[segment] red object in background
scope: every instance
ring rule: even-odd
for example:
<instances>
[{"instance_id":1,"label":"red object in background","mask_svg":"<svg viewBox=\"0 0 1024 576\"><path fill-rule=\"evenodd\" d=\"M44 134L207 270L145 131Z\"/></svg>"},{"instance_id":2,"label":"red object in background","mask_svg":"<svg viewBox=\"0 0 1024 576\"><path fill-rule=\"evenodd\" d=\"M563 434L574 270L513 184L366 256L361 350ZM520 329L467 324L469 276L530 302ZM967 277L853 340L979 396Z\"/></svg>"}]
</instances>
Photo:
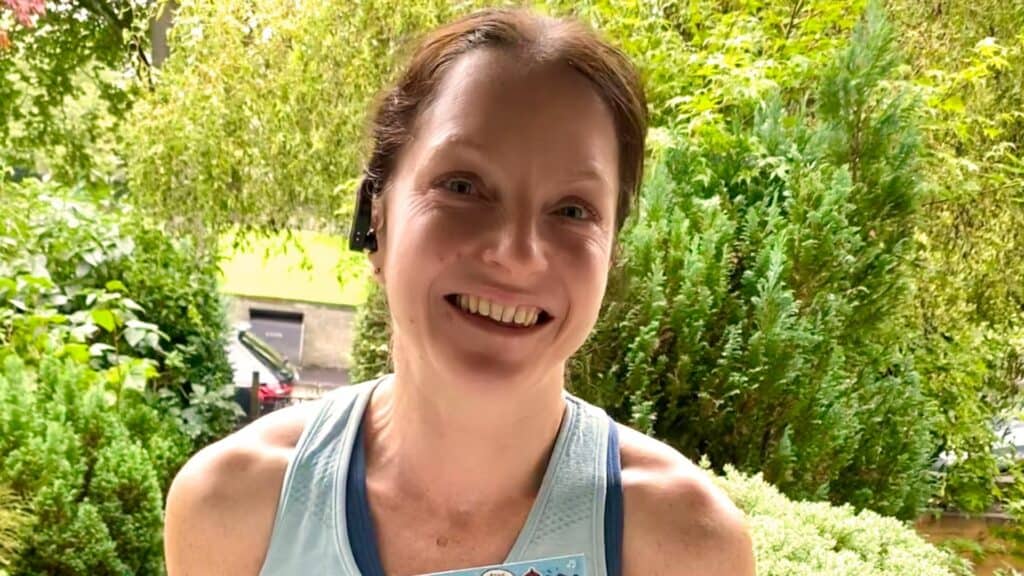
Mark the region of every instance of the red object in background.
<instances>
[{"instance_id":1,"label":"red object in background","mask_svg":"<svg viewBox=\"0 0 1024 576\"><path fill-rule=\"evenodd\" d=\"M258 395L261 402L271 400L290 397L294 386L290 383L281 383L279 387L272 387L267 384L261 384L258 390Z\"/></svg>"},{"instance_id":2,"label":"red object in background","mask_svg":"<svg viewBox=\"0 0 1024 576\"><path fill-rule=\"evenodd\" d=\"M35 15L41 16L45 15L45 0L4 0L4 4L13 12L17 21L24 27L33 27L34 23L31 17Z\"/></svg>"}]
</instances>

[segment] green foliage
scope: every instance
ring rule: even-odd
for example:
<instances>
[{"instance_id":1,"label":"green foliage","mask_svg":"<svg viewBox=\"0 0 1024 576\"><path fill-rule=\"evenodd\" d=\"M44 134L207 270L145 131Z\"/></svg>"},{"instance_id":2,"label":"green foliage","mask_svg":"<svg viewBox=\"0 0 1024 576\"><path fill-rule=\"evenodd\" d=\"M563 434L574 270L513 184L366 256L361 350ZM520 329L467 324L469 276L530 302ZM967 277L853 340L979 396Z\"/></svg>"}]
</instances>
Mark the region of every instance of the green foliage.
<instances>
[{"instance_id":1,"label":"green foliage","mask_svg":"<svg viewBox=\"0 0 1024 576\"><path fill-rule=\"evenodd\" d=\"M911 2L892 2L892 12L904 31L915 84L928 106L924 130L927 197L916 238L918 244L919 278L916 305L922 332L915 359L930 393L944 407L939 427L944 449L959 459L941 484L940 499L976 513L1005 498L994 485L999 470L990 450L994 440L992 421L1021 411L1018 383L1023 374L1021 309L1024 301L1019 280L1024 272L1024 211L1018 197L1024 183L1020 152L1024 139L1024 3L984 0L950 2L934 5Z\"/></svg>"},{"instance_id":2,"label":"green foliage","mask_svg":"<svg viewBox=\"0 0 1024 576\"><path fill-rule=\"evenodd\" d=\"M791 502L758 475L752 477L741 474L731 467L726 467L724 476L713 478L747 516L753 538L759 576L859 576L869 574L876 576L915 574L922 575L965 576L973 574L966 562L925 542L913 529L894 519L884 517L870 511L857 512L849 505L834 507L822 502Z\"/></svg>"},{"instance_id":3,"label":"green foliage","mask_svg":"<svg viewBox=\"0 0 1024 576\"><path fill-rule=\"evenodd\" d=\"M353 382L359 382L369 380L385 374L393 370L391 362L390 345L391 338L389 313L386 301L386 294L379 284L371 281L366 303L358 309L353 328L352 361L350 371L350 377Z\"/></svg>"},{"instance_id":4,"label":"green foliage","mask_svg":"<svg viewBox=\"0 0 1024 576\"><path fill-rule=\"evenodd\" d=\"M355 3L315 0L297 11L274 2L181 2L171 42L175 47L154 90L141 99L125 129L126 152L133 200L158 217L201 237L235 227L242 233L274 232L301 224L342 232L349 221L354 178L359 177L368 111L375 93L393 78L397 64L420 34L442 22L491 2L426 0L396 3L382 0ZM598 1L584 3L549 0L532 2L538 10L556 14L577 13L623 46L646 72L655 122L676 122L714 130L736 103L772 85L799 86L843 36L824 32L846 31L854 24L860 3L802 2L795 9L778 3L744 2L735 7L704 3Z\"/></svg>"},{"instance_id":5,"label":"green foliage","mask_svg":"<svg viewBox=\"0 0 1024 576\"><path fill-rule=\"evenodd\" d=\"M0 247L0 413L0 482L26 503L32 529L23 532L10 574L157 574L162 572L162 498L179 468L196 449L234 429L240 410L232 401L231 370L225 357L224 340L227 330L224 305L218 294L216 260L186 240L174 240L102 189L69 189L36 181L2 184Z\"/></svg>"},{"instance_id":6,"label":"green foliage","mask_svg":"<svg viewBox=\"0 0 1024 576\"><path fill-rule=\"evenodd\" d=\"M8 227L0 233L0 346L33 361L53 353L86 361L126 387L139 388L148 379L153 390L161 389L176 393L163 396L168 410L177 410L197 445L203 445L233 430L238 412L231 400L231 371L224 349L227 330L225 308L217 287L217 264L214 256L196 249L189 239L172 239L128 207L119 205L101 191L73 190L29 180L21 184L3 184L5 204L0 210ZM191 406L175 407L187 398Z\"/></svg>"},{"instance_id":7,"label":"green foliage","mask_svg":"<svg viewBox=\"0 0 1024 576\"><path fill-rule=\"evenodd\" d=\"M395 2L378 0L354 3L319 0L303 3L301 11L273 0L214 2L182 1L171 41L175 49L161 71L161 82L136 107L126 131L127 153L132 199L154 215L198 236L216 235L234 225L239 232L276 231L313 221L327 231L346 229L352 193L351 180L359 175L360 144L364 139L364 121L370 97L391 76L396 54L412 35L446 20L456 8L448 1Z\"/></svg>"},{"instance_id":8,"label":"green foliage","mask_svg":"<svg viewBox=\"0 0 1024 576\"><path fill-rule=\"evenodd\" d=\"M869 198L873 194L895 207L899 194L880 195L866 176L879 168L864 166L854 182L848 155L832 160L840 135L825 113L795 121L780 116L780 107L768 106L722 150L691 144L671 144L660 155L645 189L640 217L622 236L624 258L617 268L597 328L572 365L573 389L641 429L649 428L694 458L706 453L717 467L729 462L749 471L763 470L767 479L794 496L851 502L893 514L913 516L929 492L922 474L931 459L931 403L921 394L919 378L903 351L909 336L888 322L907 304L906 271L901 265L914 187L905 187L902 213L893 206L887 219L878 219L883 203ZM784 130L782 125L813 126L811 133Z\"/></svg>"},{"instance_id":9,"label":"green foliage","mask_svg":"<svg viewBox=\"0 0 1024 576\"><path fill-rule=\"evenodd\" d=\"M22 547L23 532L29 525L31 516L25 512L23 503L10 489L4 486L0 486L0 574L4 574L5 570L10 567Z\"/></svg>"},{"instance_id":10,"label":"green foliage","mask_svg":"<svg viewBox=\"0 0 1024 576\"><path fill-rule=\"evenodd\" d=\"M827 0L801 0L793 2L768 2L761 0L744 0L733 2L694 1L632 2L621 0L600 0L583 3L557 0L547 0L540 3L556 14L572 13L589 22L629 54L643 72L654 126L675 126L705 138L716 138L730 118L751 112L750 103L767 90L776 89L785 94L805 90L813 84L817 69L828 63L836 48L844 43L866 4L863 0L848 2L831 2Z\"/></svg>"},{"instance_id":11,"label":"green foliage","mask_svg":"<svg viewBox=\"0 0 1024 576\"><path fill-rule=\"evenodd\" d=\"M6 484L27 503L34 527L24 535L23 549L14 562L12 574L37 574L158 573L161 569L162 500L159 480L168 470L159 469L143 447L150 438L133 436L121 418L120 409L132 401L114 396L102 375L70 359L44 358L35 373L16 356L6 356L0 376L0 436L4 440L0 456L0 483ZM130 389L126 394L136 399L143 393Z\"/></svg>"},{"instance_id":12,"label":"green foliage","mask_svg":"<svg viewBox=\"0 0 1024 576\"><path fill-rule=\"evenodd\" d=\"M149 22L158 3L150 0L48 0L46 12L33 27L15 26L9 33L10 48L0 53L0 172L11 170L51 173L63 181L101 181L113 176L118 168L116 129L138 91L140 82L149 79Z\"/></svg>"}]
</instances>

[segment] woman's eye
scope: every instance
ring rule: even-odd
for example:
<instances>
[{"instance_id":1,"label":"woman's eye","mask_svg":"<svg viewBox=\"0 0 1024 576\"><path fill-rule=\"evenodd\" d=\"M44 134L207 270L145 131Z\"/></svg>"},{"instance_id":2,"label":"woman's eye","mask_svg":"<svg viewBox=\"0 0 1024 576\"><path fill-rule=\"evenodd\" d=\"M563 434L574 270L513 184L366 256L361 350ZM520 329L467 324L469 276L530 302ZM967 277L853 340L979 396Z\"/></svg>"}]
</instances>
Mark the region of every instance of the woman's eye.
<instances>
[{"instance_id":1,"label":"woman's eye","mask_svg":"<svg viewBox=\"0 0 1024 576\"><path fill-rule=\"evenodd\" d=\"M576 220L582 220L590 218L592 216L590 210L582 206L576 205L570 205L559 208L557 211L560 215Z\"/></svg>"},{"instance_id":2,"label":"woman's eye","mask_svg":"<svg viewBox=\"0 0 1024 576\"><path fill-rule=\"evenodd\" d=\"M453 192L459 195L467 195L472 193L473 182L465 178L457 177L447 179L443 182L444 188Z\"/></svg>"}]
</instances>

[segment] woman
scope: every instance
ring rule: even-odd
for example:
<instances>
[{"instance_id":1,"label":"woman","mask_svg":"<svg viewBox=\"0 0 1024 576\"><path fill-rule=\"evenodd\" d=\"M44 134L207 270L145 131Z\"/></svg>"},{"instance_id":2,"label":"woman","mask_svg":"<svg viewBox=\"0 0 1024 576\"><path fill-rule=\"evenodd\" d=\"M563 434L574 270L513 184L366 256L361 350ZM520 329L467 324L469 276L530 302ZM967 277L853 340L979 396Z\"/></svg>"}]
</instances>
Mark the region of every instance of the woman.
<instances>
[{"instance_id":1,"label":"woman","mask_svg":"<svg viewBox=\"0 0 1024 576\"><path fill-rule=\"evenodd\" d=\"M693 463L667 446L610 420L602 411L564 392L566 363L595 325L613 258L615 242L642 176L646 105L638 76L625 57L576 21L551 19L523 10L484 10L438 29L423 41L397 85L380 100L373 125L374 147L360 194L351 245L369 250L375 278L387 292L393 330L394 375L332 392L323 400L273 413L198 453L180 472L167 497L166 560L170 576L217 574L420 574L480 567L465 574L492 574L685 575L753 575L752 545L742 515Z\"/></svg>"}]
</instances>

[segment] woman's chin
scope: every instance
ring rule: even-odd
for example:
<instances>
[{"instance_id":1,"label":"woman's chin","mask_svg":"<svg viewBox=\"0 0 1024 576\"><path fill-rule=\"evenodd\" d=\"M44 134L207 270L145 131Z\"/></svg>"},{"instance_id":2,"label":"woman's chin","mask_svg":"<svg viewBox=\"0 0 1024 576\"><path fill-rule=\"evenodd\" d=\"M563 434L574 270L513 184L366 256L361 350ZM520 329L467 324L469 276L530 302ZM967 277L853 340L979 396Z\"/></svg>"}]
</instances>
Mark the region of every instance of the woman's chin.
<instances>
[{"instance_id":1,"label":"woman's chin","mask_svg":"<svg viewBox=\"0 0 1024 576\"><path fill-rule=\"evenodd\" d=\"M508 391L510 387L517 387L535 383L546 371L533 360L529 358L513 358L507 355L463 351L448 359L445 370L457 386L484 391L493 391L497 390Z\"/></svg>"}]
</instances>

